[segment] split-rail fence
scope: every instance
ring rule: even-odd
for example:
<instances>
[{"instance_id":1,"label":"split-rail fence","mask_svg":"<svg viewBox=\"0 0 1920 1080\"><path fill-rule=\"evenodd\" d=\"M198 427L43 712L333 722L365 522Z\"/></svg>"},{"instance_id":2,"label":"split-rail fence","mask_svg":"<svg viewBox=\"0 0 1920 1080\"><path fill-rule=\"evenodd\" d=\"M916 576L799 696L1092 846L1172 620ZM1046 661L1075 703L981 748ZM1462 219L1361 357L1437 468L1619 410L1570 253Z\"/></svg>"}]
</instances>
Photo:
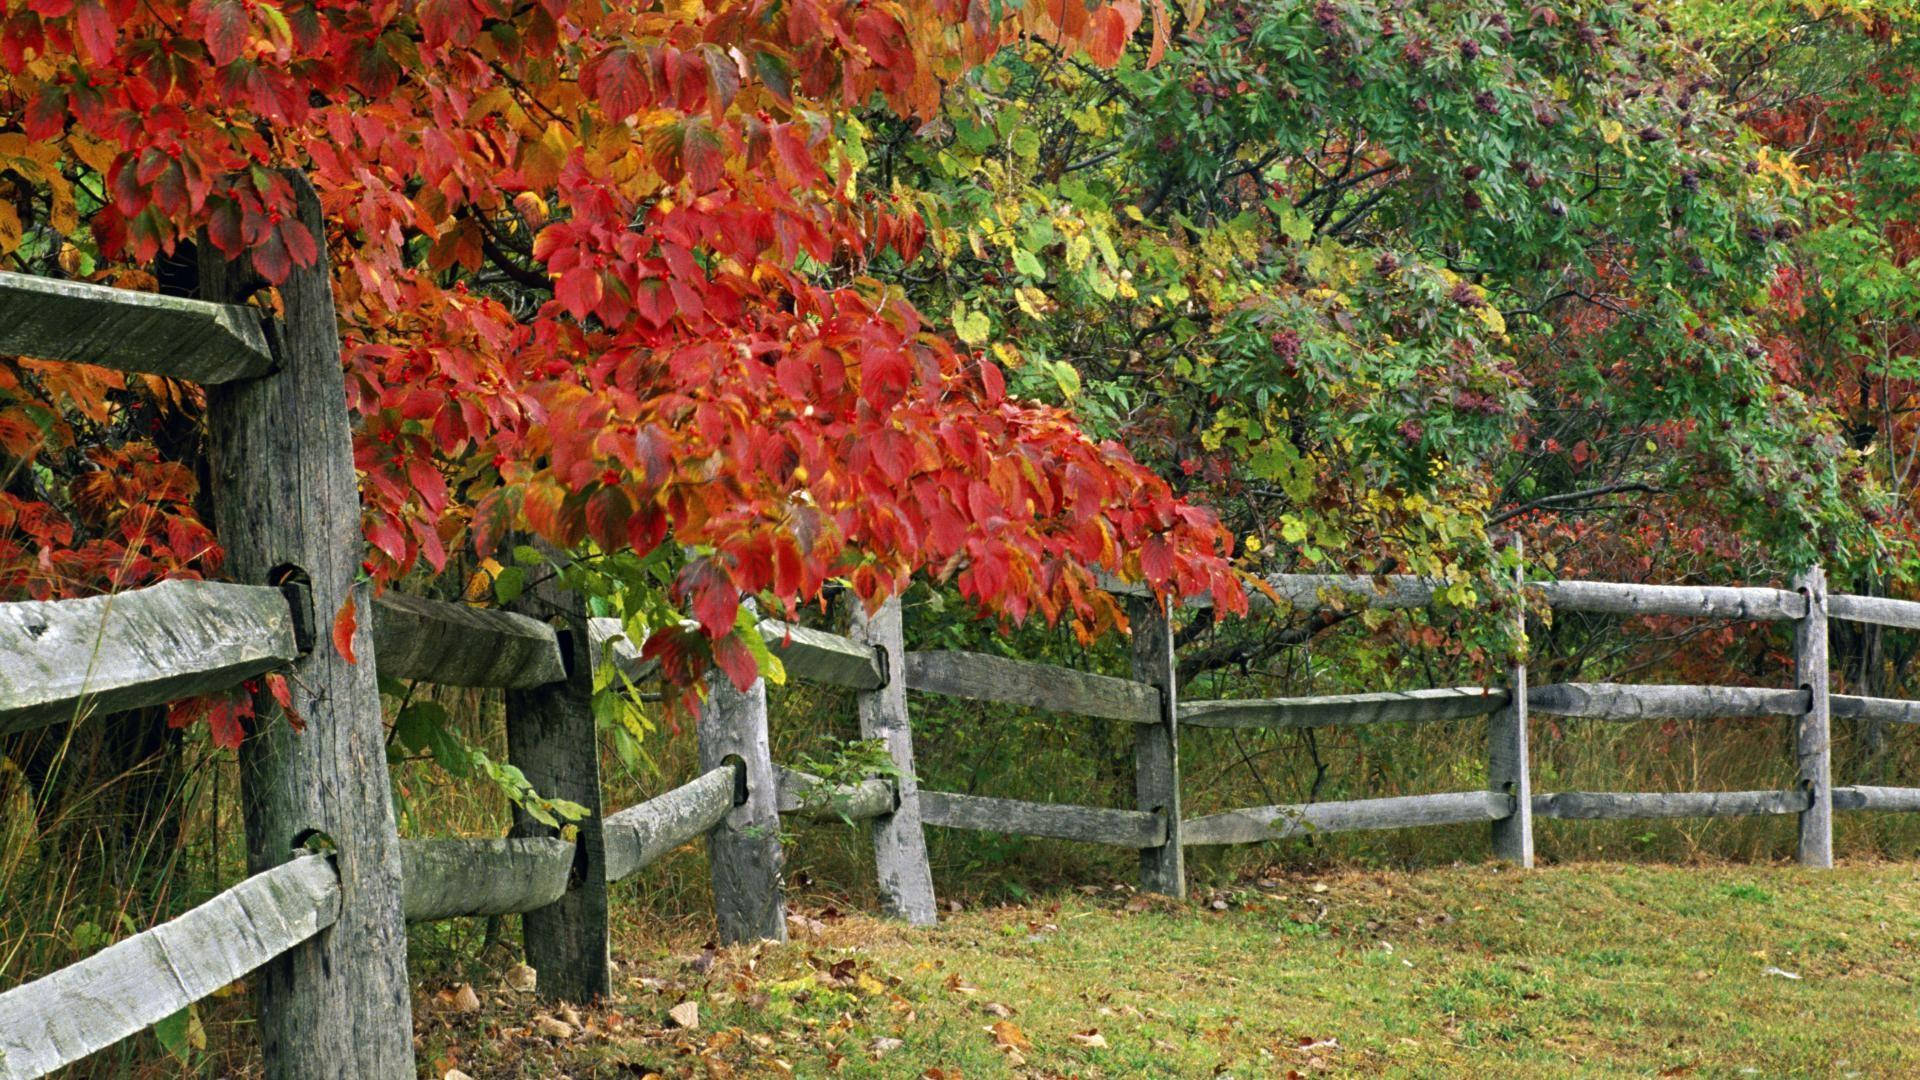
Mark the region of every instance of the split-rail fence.
<instances>
[{"instance_id":1,"label":"split-rail fence","mask_svg":"<svg viewBox=\"0 0 1920 1080\"><path fill-rule=\"evenodd\" d=\"M1829 746L1832 717L1920 723L1920 702L1829 694L1828 619L1920 629L1920 603L1829 593L1817 568L1786 589L1527 581L1529 602L1561 611L1793 623L1796 670L1783 688L1566 684L1529 687L1524 662L1512 665L1506 685L1261 700L1181 700L1168 607L1132 595L1132 679L960 651L905 652L897 600L871 616L855 609L846 636L764 620L759 629L791 676L854 690L863 735L885 743L891 775L843 785L776 766L770 758L766 688L713 681L698 729L700 776L655 798L609 814L602 810L591 696L597 666L614 664L635 680L648 673L616 621L589 619L581 600L547 582L506 612L370 590L358 577L360 516L328 269L295 271L278 321L236 304L148 296L69 282L0 273L0 350L195 380L208 387L212 499L233 582L176 581L88 599L0 604L0 734L154 705L285 672L305 727L263 723L240 748L250 877L185 914L0 996L0 1079L37 1078L105 1047L250 974L266 1071L275 1078L415 1076L405 956L407 922L518 913L540 994L575 1001L608 993L607 889L684 843L705 837L722 940L785 939L780 815L870 821L880 891L887 914L921 925L936 919L923 827L989 830L1136 848L1145 890L1183 896L1185 847L1265 841L1301 833L1489 822L1494 855L1530 867L1534 817L1619 819L1769 814L1798 816L1800 862L1830 867L1834 810L1920 810L1920 788L1832 787ZM1487 786L1478 790L1182 815L1178 743L1183 730L1447 720L1487 716ZM519 813L509 838L401 840L391 804L377 676L505 690L508 755L541 794L581 803L590 813L563 834ZM909 690L1130 723L1135 733L1136 806L1095 808L921 790L915 781ZM1783 791L1533 793L1526 752L1529 713L1604 720L1770 716L1792 720L1798 782ZM1268 584L1294 606L1424 607L1439 586L1419 579L1286 575ZM349 660L317 626L351 600L362 613ZM212 295L238 295L240 274L209 264L202 277ZM305 219L317 228L318 207L303 190Z\"/></svg>"}]
</instances>

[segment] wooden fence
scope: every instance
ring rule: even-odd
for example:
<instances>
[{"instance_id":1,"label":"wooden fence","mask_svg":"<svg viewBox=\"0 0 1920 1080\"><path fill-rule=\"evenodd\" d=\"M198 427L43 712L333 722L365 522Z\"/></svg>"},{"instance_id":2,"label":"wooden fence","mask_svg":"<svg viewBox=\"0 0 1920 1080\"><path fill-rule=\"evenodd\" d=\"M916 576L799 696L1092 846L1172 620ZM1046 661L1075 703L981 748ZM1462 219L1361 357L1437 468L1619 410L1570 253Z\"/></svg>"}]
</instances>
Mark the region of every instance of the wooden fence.
<instances>
[{"instance_id":1,"label":"wooden fence","mask_svg":"<svg viewBox=\"0 0 1920 1080\"><path fill-rule=\"evenodd\" d=\"M263 322L253 309L0 274L0 348L208 383L216 520L237 584L178 581L91 599L0 604L0 733L70 722L224 689L269 672L287 672L306 731L268 722L240 750L250 877L203 905L51 975L0 993L0 1078L36 1078L143 1029L251 972L266 1072L274 1078L414 1076L405 951L407 921L520 913L540 994L579 1001L608 992L607 890L683 843L705 836L723 941L785 938L779 815L870 821L880 893L887 914L921 925L936 918L923 827L993 830L1137 849L1144 889L1183 896L1185 846L1258 842L1303 833L1489 821L1494 854L1530 867L1534 818L1643 818L1748 814L1797 814L1801 862L1830 867L1832 810L1920 810L1920 789L1830 786L1831 716L1920 722L1920 703L1829 695L1826 648L1829 617L1920 629L1920 603L1828 594L1818 569L1787 590L1541 582L1526 585L1534 602L1560 611L1794 622L1797 672L1782 689L1566 684L1530 687L1519 663L1503 686L1233 701L1181 700L1168 609L1136 595L1131 679L966 652L905 652L898 602L852 615L847 636L764 620L759 629L793 676L853 690L863 736L883 741L898 775L838 786L771 761L765 687L714 682L699 728L700 776L668 793L613 813L602 812L590 692L600 664L646 677L631 642L551 583L531 590L511 612L370 592L356 578L362 541L328 270L296 271L280 322ZM1253 807L1184 820L1180 807L1179 738L1184 729L1350 725L1488 716L1485 789L1343 802ZM521 814L507 839L400 840L391 807L376 675L506 691L508 755L543 795L573 799L591 810L568 838ZM1099 808L919 790L914 772L909 690L1129 723L1135 732L1135 806ZM1798 783L1788 790L1703 793L1531 792L1526 751L1529 713L1608 720L1773 716L1794 720ZM1288 576L1269 583L1293 605L1427 606L1438 586L1418 579ZM351 663L317 627L351 598L363 613ZM204 278L225 289L228 268L208 266Z\"/></svg>"}]
</instances>

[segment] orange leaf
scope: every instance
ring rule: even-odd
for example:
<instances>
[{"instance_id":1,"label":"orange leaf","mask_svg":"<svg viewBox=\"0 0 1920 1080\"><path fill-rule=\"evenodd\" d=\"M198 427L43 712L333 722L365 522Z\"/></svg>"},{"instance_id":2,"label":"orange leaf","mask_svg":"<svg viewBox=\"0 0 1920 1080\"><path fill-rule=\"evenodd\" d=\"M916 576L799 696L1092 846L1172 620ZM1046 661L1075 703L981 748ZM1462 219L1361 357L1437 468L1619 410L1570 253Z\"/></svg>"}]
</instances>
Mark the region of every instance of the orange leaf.
<instances>
[{"instance_id":1,"label":"orange leaf","mask_svg":"<svg viewBox=\"0 0 1920 1080\"><path fill-rule=\"evenodd\" d=\"M358 664L352 645L352 640L357 629L357 619L354 598L350 595L339 610L333 623L332 642L337 652L351 664Z\"/></svg>"}]
</instances>

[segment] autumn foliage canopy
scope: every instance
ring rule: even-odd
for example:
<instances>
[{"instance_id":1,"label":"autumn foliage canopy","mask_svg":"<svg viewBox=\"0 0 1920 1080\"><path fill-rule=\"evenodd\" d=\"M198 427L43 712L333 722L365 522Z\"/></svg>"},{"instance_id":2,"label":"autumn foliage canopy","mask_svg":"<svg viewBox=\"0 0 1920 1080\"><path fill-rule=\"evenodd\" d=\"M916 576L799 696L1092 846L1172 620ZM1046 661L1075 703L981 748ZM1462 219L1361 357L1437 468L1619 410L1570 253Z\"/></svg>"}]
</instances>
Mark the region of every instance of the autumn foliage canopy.
<instances>
[{"instance_id":1,"label":"autumn foliage canopy","mask_svg":"<svg viewBox=\"0 0 1920 1080\"><path fill-rule=\"evenodd\" d=\"M1090 441L1065 411L1010 398L995 363L945 340L901 294L866 273L875 258L914 260L927 229L911 202L858 185L837 130L848 112L880 98L900 117L931 117L948 82L1023 36L1110 66L1137 29L1164 44L1138 0L1003 5L989 0L695 0L662 4L494 0L34 0L12 4L0 38L0 158L49 205L43 222L0 202L0 241L15 249L51 241L69 273L150 288L149 268L198 236L274 283L321 254L296 222L285 166L308 173L327 215L374 573L389 581L471 539L484 551L521 529L568 548L684 550L669 595L705 632L655 643L696 663L719 640L718 661L745 675L752 660L729 642L741 597L760 593L790 607L841 577L869 602L897 590L916 569L949 578L973 601L1011 618L1068 616L1089 630L1115 622L1113 602L1093 586L1097 569L1238 605L1228 534L1113 443ZM215 559L174 469L137 447L99 465L93 512L120 522L77 551L68 508L16 489L0 496L0 568L10 594L71 592L212 569ZM6 453L17 460L74 446L70 415L98 417L129 384L118 375L13 361L4 370ZM173 480L128 485L126 459Z\"/></svg>"}]
</instances>

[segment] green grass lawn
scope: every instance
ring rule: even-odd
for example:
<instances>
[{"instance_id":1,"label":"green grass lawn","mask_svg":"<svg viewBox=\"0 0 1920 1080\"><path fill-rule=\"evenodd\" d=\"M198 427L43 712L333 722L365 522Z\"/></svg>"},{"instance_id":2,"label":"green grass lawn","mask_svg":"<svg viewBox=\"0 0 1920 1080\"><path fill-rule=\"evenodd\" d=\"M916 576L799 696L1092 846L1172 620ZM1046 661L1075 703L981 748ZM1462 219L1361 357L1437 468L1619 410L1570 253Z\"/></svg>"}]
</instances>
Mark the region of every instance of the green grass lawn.
<instances>
[{"instance_id":1,"label":"green grass lawn","mask_svg":"<svg viewBox=\"0 0 1920 1080\"><path fill-rule=\"evenodd\" d=\"M1136 897L1122 887L1085 888L1024 906L962 911L923 931L819 910L789 945L702 953L697 941L619 940L618 1000L593 1010L545 1012L505 986L481 987L479 1010L462 1013L445 990L424 1000L418 1013L426 1059L477 1077L724 1076L960 1077L1307 1076L1920 1076L1920 866L1870 863L1819 874L1786 867L1569 865L1526 873L1487 867L1273 877L1176 905ZM697 1002L697 1027L676 1027L668 1010Z\"/></svg>"}]
</instances>

